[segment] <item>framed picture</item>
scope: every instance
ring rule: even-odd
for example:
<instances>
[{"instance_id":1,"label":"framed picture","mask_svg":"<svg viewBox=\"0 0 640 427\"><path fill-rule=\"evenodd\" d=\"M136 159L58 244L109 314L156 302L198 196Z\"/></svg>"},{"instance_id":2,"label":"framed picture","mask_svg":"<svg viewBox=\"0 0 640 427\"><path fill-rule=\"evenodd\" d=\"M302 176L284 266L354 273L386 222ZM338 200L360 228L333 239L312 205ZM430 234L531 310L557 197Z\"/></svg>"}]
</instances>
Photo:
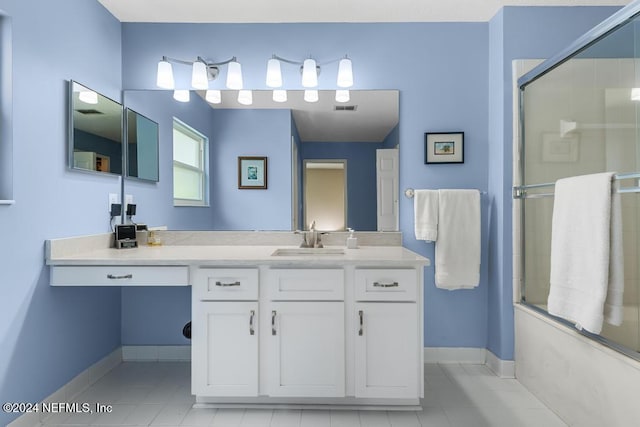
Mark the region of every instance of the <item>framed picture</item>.
<instances>
[{"instance_id":1,"label":"framed picture","mask_svg":"<svg viewBox=\"0 0 640 427\"><path fill-rule=\"evenodd\" d=\"M267 189L267 157L238 157L238 189Z\"/></svg>"},{"instance_id":2,"label":"framed picture","mask_svg":"<svg viewBox=\"0 0 640 427\"><path fill-rule=\"evenodd\" d=\"M425 164L440 163L464 163L464 132L440 132L436 133L425 133Z\"/></svg>"},{"instance_id":3,"label":"framed picture","mask_svg":"<svg viewBox=\"0 0 640 427\"><path fill-rule=\"evenodd\" d=\"M579 140L578 135L566 135L563 137L557 133L543 133L542 156L542 162L576 162L578 159Z\"/></svg>"}]
</instances>

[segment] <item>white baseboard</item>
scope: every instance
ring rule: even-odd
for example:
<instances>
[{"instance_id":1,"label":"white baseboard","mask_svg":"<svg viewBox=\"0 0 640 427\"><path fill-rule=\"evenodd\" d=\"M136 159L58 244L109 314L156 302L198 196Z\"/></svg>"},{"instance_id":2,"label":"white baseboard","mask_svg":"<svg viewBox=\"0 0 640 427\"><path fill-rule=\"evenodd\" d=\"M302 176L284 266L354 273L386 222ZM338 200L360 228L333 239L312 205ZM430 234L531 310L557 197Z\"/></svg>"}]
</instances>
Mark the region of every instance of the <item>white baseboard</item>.
<instances>
[{"instance_id":1,"label":"white baseboard","mask_svg":"<svg viewBox=\"0 0 640 427\"><path fill-rule=\"evenodd\" d=\"M110 371L122 362L122 349L118 348L79 374L66 384L44 399L43 402L47 403L52 402L71 402L74 398L92 385ZM40 413L27 413L21 416L9 424L8 427L32 427L35 425L40 425L49 414Z\"/></svg>"},{"instance_id":2,"label":"white baseboard","mask_svg":"<svg viewBox=\"0 0 640 427\"><path fill-rule=\"evenodd\" d=\"M187 345L177 345L173 346L122 346L122 360L126 362L131 361L191 361L191 346Z\"/></svg>"},{"instance_id":3,"label":"white baseboard","mask_svg":"<svg viewBox=\"0 0 640 427\"><path fill-rule=\"evenodd\" d=\"M497 375L502 378L515 378L515 362L513 361L500 359L490 351L484 348L448 347L424 347L424 363L444 363L480 364L487 365Z\"/></svg>"}]
</instances>

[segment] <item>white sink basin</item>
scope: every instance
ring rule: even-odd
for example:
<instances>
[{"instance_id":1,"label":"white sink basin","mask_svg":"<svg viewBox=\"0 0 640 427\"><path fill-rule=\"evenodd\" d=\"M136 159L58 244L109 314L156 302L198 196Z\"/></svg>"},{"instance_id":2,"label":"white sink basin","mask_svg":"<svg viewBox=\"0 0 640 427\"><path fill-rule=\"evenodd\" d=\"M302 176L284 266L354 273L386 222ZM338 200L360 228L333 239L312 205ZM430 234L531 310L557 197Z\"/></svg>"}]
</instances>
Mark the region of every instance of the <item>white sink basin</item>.
<instances>
[{"instance_id":1,"label":"white sink basin","mask_svg":"<svg viewBox=\"0 0 640 427\"><path fill-rule=\"evenodd\" d=\"M345 254L344 249L340 248L281 248L276 250L272 254L272 256L303 256L326 255L341 255Z\"/></svg>"}]
</instances>

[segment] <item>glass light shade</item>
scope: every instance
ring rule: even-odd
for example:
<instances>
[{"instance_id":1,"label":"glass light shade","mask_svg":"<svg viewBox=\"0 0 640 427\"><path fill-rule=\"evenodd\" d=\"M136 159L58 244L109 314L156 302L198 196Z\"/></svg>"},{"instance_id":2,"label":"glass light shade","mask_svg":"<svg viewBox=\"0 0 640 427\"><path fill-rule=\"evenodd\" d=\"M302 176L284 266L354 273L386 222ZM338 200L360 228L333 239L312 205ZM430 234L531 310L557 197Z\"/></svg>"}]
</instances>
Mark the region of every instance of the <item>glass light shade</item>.
<instances>
[{"instance_id":1,"label":"glass light shade","mask_svg":"<svg viewBox=\"0 0 640 427\"><path fill-rule=\"evenodd\" d=\"M302 87L316 87L318 84L318 76L316 66L316 61L312 59L306 59L303 64L302 79Z\"/></svg>"},{"instance_id":2,"label":"glass light shade","mask_svg":"<svg viewBox=\"0 0 640 427\"><path fill-rule=\"evenodd\" d=\"M161 88L168 89L173 89L175 86L172 65L167 61L162 60L158 62L157 73L157 86Z\"/></svg>"},{"instance_id":3,"label":"glass light shade","mask_svg":"<svg viewBox=\"0 0 640 427\"><path fill-rule=\"evenodd\" d=\"M304 93L304 101L312 103L313 102L317 102L319 99L319 95L318 90L305 90Z\"/></svg>"},{"instance_id":4,"label":"glass light shade","mask_svg":"<svg viewBox=\"0 0 640 427\"><path fill-rule=\"evenodd\" d=\"M286 102L287 100L287 91L285 90L273 90L273 101L278 102Z\"/></svg>"},{"instance_id":5,"label":"glass light shade","mask_svg":"<svg viewBox=\"0 0 640 427\"><path fill-rule=\"evenodd\" d=\"M344 58L340 60L338 69L337 84L338 87L349 87L353 86L353 81L352 62L349 58Z\"/></svg>"},{"instance_id":6,"label":"glass light shade","mask_svg":"<svg viewBox=\"0 0 640 427\"><path fill-rule=\"evenodd\" d=\"M243 88L243 83L241 67L240 63L236 62L237 61L233 61L228 63L227 68L227 75L226 84L227 88L235 90L239 90Z\"/></svg>"},{"instance_id":7,"label":"glass light shade","mask_svg":"<svg viewBox=\"0 0 640 427\"><path fill-rule=\"evenodd\" d=\"M205 96L206 101L213 104L217 104L221 103L221 91L219 90L207 90Z\"/></svg>"},{"instance_id":8,"label":"glass light shade","mask_svg":"<svg viewBox=\"0 0 640 427\"><path fill-rule=\"evenodd\" d=\"M280 60L273 58L268 60L267 66L266 85L273 88L282 87L282 78Z\"/></svg>"},{"instance_id":9,"label":"glass light shade","mask_svg":"<svg viewBox=\"0 0 640 427\"><path fill-rule=\"evenodd\" d=\"M79 100L85 103L90 104L98 104L98 94L94 91L88 90L84 90L79 92Z\"/></svg>"},{"instance_id":10,"label":"glass light shade","mask_svg":"<svg viewBox=\"0 0 640 427\"><path fill-rule=\"evenodd\" d=\"M350 91L348 90L336 90L336 93L335 98L336 102L344 103L349 101L350 99Z\"/></svg>"},{"instance_id":11,"label":"glass light shade","mask_svg":"<svg viewBox=\"0 0 640 427\"><path fill-rule=\"evenodd\" d=\"M207 67L204 63L200 61L193 62L192 71L192 77L191 84L194 89L203 90L208 89L208 84Z\"/></svg>"},{"instance_id":12,"label":"glass light shade","mask_svg":"<svg viewBox=\"0 0 640 427\"><path fill-rule=\"evenodd\" d=\"M183 102L189 102L190 98L190 91L188 90L174 90L174 94L173 97L176 101Z\"/></svg>"},{"instance_id":13,"label":"glass light shade","mask_svg":"<svg viewBox=\"0 0 640 427\"><path fill-rule=\"evenodd\" d=\"M632 88L631 93L630 99L633 101L640 101L640 88Z\"/></svg>"},{"instance_id":14,"label":"glass light shade","mask_svg":"<svg viewBox=\"0 0 640 427\"><path fill-rule=\"evenodd\" d=\"M252 91L250 90L239 90L238 95L238 103L242 104L243 105L251 105L253 101L252 98Z\"/></svg>"}]
</instances>

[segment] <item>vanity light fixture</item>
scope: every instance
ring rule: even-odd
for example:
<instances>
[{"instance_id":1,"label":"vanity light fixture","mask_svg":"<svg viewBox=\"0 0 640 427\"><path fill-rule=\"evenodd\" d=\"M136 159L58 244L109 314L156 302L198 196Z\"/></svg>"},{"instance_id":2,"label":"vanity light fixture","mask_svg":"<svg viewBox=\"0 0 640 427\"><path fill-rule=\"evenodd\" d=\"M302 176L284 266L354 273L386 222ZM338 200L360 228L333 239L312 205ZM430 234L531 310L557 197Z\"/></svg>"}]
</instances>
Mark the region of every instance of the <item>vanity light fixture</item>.
<instances>
[{"instance_id":1,"label":"vanity light fixture","mask_svg":"<svg viewBox=\"0 0 640 427\"><path fill-rule=\"evenodd\" d=\"M266 86L273 88L280 88L283 84L281 68L281 62L299 66L302 75L301 84L304 88L314 88L318 86L318 77L322 66L316 62L316 60L310 57L302 61L291 60L283 58L273 54L267 63ZM353 78L352 61L345 54L344 58L333 60L322 64L323 66L330 63L339 62L338 66L337 83L338 87L345 88L353 86Z\"/></svg>"},{"instance_id":2,"label":"vanity light fixture","mask_svg":"<svg viewBox=\"0 0 640 427\"><path fill-rule=\"evenodd\" d=\"M336 90L335 98L336 102L343 103L347 103L350 99L350 91L348 90L343 89L341 90Z\"/></svg>"},{"instance_id":3,"label":"vanity light fixture","mask_svg":"<svg viewBox=\"0 0 640 427\"><path fill-rule=\"evenodd\" d=\"M172 64L180 64L190 66L192 70L191 75L191 84L194 89L200 90L204 90L208 89L209 81L216 79L220 71L219 67L223 65L227 65L227 73L226 86L230 89L242 89L242 78L241 65L237 61L236 56L225 61L217 62L211 62L199 56L193 61L187 61L163 56L161 61L158 62L156 83L158 87L166 89L175 89L175 83Z\"/></svg>"},{"instance_id":4,"label":"vanity light fixture","mask_svg":"<svg viewBox=\"0 0 640 427\"><path fill-rule=\"evenodd\" d=\"M78 96L79 100L87 104L98 104L98 96L97 92L90 90L83 90L79 92Z\"/></svg>"}]
</instances>

